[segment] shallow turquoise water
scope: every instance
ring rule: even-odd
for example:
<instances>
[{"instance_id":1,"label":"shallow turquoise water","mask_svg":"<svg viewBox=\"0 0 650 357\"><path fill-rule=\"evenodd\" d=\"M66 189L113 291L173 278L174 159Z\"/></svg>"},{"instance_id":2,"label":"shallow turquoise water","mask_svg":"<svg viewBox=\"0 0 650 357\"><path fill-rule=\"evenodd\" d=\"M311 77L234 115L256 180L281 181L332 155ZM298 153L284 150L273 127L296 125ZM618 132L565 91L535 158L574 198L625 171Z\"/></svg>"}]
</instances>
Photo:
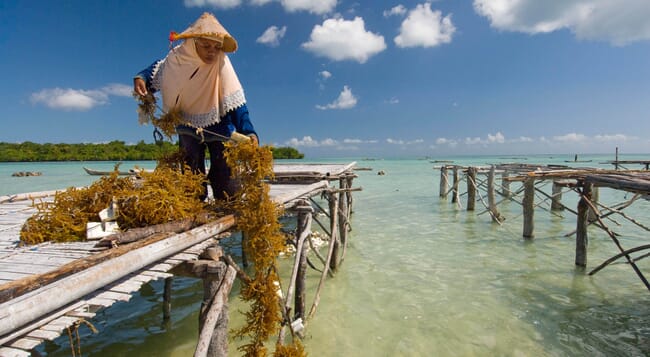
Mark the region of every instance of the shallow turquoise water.
<instances>
[{"instance_id":1,"label":"shallow turquoise water","mask_svg":"<svg viewBox=\"0 0 650 357\"><path fill-rule=\"evenodd\" d=\"M305 344L311 356L641 356L650 354L650 294L628 264L618 264L608 267L594 276L589 276L574 267L575 242L573 237L563 237L575 228L575 216L565 211L558 217L540 207L535 213L535 239L522 239L521 205L513 202L504 203L498 208L507 219L502 226L493 224L479 201L473 214L438 198L440 172L427 160L358 160L358 166L372 167L374 171L358 171L354 186L362 186L364 191L356 192L350 244L342 270L326 284L317 313L309 323ZM173 315L169 325L163 324L161 311L162 281L147 284L129 303L119 303L101 313L92 322L101 330L98 335L82 334L82 352L92 356L185 356L192 355L197 336L197 312L202 293L200 280L178 278L174 280ZM82 165L103 170L99 163L61 163L57 164L0 164L0 194L42 190L89 183L93 180L80 169ZM588 271L618 251L605 232L591 227L588 254ZM460 165L511 162L564 164L574 156L567 156L446 158ZM616 223L609 222L627 248L648 243L648 232L616 216ZM650 201L640 200L625 211L648 227ZM70 356L66 336L44 346L40 350L54 356ZM601 188L600 201L608 205L627 200L632 195ZM245 309L236 297L236 287L231 297L231 316L233 327L242 322L238 310ZM44 171L41 177L7 178L11 171ZM593 161L582 165L609 168L598 163L613 158L601 156L581 156ZM577 195L565 192L563 203L570 207L576 207ZM239 255L237 235L225 243L235 255ZM641 271L650 276L650 258L639 261ZM625 160L644 159L648 156L625 156ZM317 274L312 272L310 284L317 284ZM230 355L238 355L234 341ZM385 170L386 176L377 176L379 170ZM130 168L132 163L125 163L121 168ZM113 163L103 163L109 170Z\"/></svg>"}]
</instances>

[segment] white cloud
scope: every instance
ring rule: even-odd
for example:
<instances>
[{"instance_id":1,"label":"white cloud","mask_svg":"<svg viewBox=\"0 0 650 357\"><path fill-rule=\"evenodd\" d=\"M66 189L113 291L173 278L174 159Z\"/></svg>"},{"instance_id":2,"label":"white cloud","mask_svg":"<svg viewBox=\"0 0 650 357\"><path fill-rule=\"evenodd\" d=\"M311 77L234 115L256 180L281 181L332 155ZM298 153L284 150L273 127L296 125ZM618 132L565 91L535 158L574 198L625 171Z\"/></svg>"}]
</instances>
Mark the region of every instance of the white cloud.
<instances>
[{"instance_id":1,"label":"white cloud","mask_svg":"<svg viewBox=\"0 0 650 357\"><path fill-rule=\"evenodd\" d=\"M505 137L499 132L498 132L494 135L488 134L488 142L493 143L504 143L505 141Z\"/></svg>"},{"instance_id":2,"label":"white cloud","mask_svg":"<svg viewBox=\"0 0 650 357\"><path fill-rule=\"evenodd\" d=\"M89 110L97 106L103 105L108 103L109 96L125 96L130 97L132 94L132 87L121 84L110 84L102 88L93 90L54 88L44 89L38 92L32 93L30 99L33 104L43 104L49 108L56 109L82 111Z\"/></svg>"},{"instance_id":3,"label":"white cloud","mask_svg":"<svg viewBox=\"0 0 650 357\"><path fill-rule=\"evenodd\" d=\"M325 80L328 79L332 76L331 72L325 70L320 72L319 71L319 75Z\"/></svg>"},{"instance_id":4,"label":"white cloud","mask_svg":"<svg viewBox=\"0 0 650 357\"><path fill-rule=\"evenodd\" d=\"M587 138L584 134L572 133L553 137L553 140L559 142L582 142L586 140Z\"/></svg>"},{"instance_id":5,"label":"white cloud","mask_svg":"<svg viewBox=\"0 0 650 357\"><path fill-rule=\"evenodd\" d=\"M406 13L406 9L402 4L398 4L400 5L395 6L389 10L385 10L383 13L384 18L385 17L396 16L396 15L400 16L405 14Z\"/></svg>"},{"instance_id":6,"label":"white cloud","mask_svg":"<svg viewBox=\"0 0 650 357\"><path fill-rule=\"evenodd\" d=\"M625 142L625 141L637 139L636 137L629 137L623 134L612 134L610 135L596 135L594 136L594 140L601 142Z\"/></svg>"},{"instance_id":7,"label":"white cloud","mask_svg":"<svg viewBox=\"0 0 650 357\"><path fill-rule=\"evenodd\" d=\"M407 145L420 144L424 142L424 140L422 139L417 139L410 141L406 141L399 139L397 139L387 138L386 141L388 144L401 145Z\"/></svg>"},{"instance_id":8,"label":"white cloud","mask_svg":"<svg viewBox=\"0 0 650 357\"><path fill-rule=\"evenodd\" d=\"M399 47L432 47L451 42L456 29L451 20L451 13L443 18L440 10L432 11L431 7L431 3L427 2L426 3L417 5L416 8L410 11L408 16L402 23L400 29L400 34L394 38L395 44Z\"/></svg>"},{"instance_id":9,"label":"white cloud","mask_svg":"<svg viewBox=\"0 0 650 357\"><path fill-rule=\"evenodd\" d=\"M334 10L337 4L337 0L280 0L281 3L284 9L289 12L303 11L307 11L311 13L318 14L324 14L329 13Z\"/></svg>"},{"instance_id":10,"label":"white cloud","mask_svg":"<svg viewBox=\"0 0 650 357\"><path fill-rule=\"evenodd\" d=\"M484 142L480 137L476 137L470 138L472 137L467 137L464 139L464 143L468 145L473 145L480 144Z\"/></svg>"},{"instance_id":11,"label":"white cloud","mask_svg":"<svg viewBox=\"0 0 650 357\"><path fill-rule=\"evenodd\" d=\"M252 5L256 5L259 6L264 5L273 1L275 0L250 0L250 2Z\"/></svg>"},{"instance_id":12,"label":"white cloud","mask_svg":"<svg viewBox=\"0 0 650 357\"><path fill-rule=\"evenodd\" d=\"M334 109L349 109L354 107L357 103L357 99L352 92L350 88L346 85L343 89L338 98L333 102L324 106L318 105L316 107L321 110Z\"/></svg>"},{"instance_id":13,"label":"white cloud","mask_svg":"<svg viewBox=\"0 0 650 357\"><path fill-rule=\"evenodd\" d=\"M378 143L378 140L369 140L355 139L345 138L344 140L343 138L343 143L348 144L373 144Z\"/></svg>"},{"instance_id":14,"label":"white cloud","mask_svg":"<svg viewBox=\"0 0 650 357\"><path fill-rule=\"evenodd\" d=\"M325 57L335 61L350 60L355 60L360 63L364 63L372 56L386 49L386 45L383 36L366 31L364 20L360 17L355 17L354 20L348 21L341 19L328 19L324 21L322 25L316 25L312 30L309 41L302 44L302 47L318 56Z\"/></svg>"},{"instance_id":15,"label":"white cloud","mask_svg":"<svg viewBox=\"0 0 650 357\"><path fill-rule=\"evenodd\" d=\"M301 139L293 138L285 142L285 145L296 147L313 147L330 146L334 146L338 144L336 140L329 138L327 138L321 141L315 140L310 136L305 136Z\"/></svg>"},{"instance_id":16,"label":"white cloud","mask_svg":"<svg viewBox=\"0 0 650 357\"><path fill-rule=\"evenodd\" d=\"M279 28L276 26L272 26L267 28L261 36L257 38L256 42L268 45L272 47L276 47L279 45L279 41L285 36L287 28L286 26Z\"/></svg>"},{"instance_id":17,"label":"white cloud","mask_svg":"<svg viewBox=\"0 0 650 357\"><path fill-rule=\"evenodd\" d=\"M527 0L474 0L474 9L478 14L488 18L492 27L501 30L522 32L531 34L546 33L569 28L579 39L604 40L616 45L622 45L632 42L650 39L650 5L648 0L573 0L551 1Z\"/></svg>"},{"instance_id":18,"label":"white cloud","mask_svg":"<svg viewBox=\"0 0 650 357\"><path fill-rule=\"evenodd\" d=\"M212 7L224 9L228 9L233 8L238 6L243 2L240 0L184 0L184 5L187 7Z\"/></svg>"},{"instance_id":19,"label":"white cloud","mask_svg":"<svg viewBox=\"0 0 650 357\"><path fill-rule=\"evenodd\" d=\"M387 102L387 103L392 104L397 104L399 103L399 99L395 97L390 98Z\"/></svg>"}]
</instances>

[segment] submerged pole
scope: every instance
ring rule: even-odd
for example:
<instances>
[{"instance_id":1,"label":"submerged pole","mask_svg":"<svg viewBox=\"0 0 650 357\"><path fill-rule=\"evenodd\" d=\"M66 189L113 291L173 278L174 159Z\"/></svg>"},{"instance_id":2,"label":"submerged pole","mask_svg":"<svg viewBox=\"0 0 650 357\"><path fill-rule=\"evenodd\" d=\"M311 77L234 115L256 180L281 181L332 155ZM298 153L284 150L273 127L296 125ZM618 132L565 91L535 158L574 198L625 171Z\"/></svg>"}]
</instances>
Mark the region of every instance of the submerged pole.
<instances>
[{"instance_id":1,"label":"submerged pole","mask_svg":"<svg viewBox=\"0 0 650 357\"><path fill-rule=\"evenodd\" d=\"M489 172L488 177L488 190L487 194L488 198L488 204L491 214L493 222L498 222L496 223L502 222L504 217L502 217L498 211L495 199L495 167L496 166L492 165Z\"/></svg>"},{"instance_id":2,"label":"submerged pole","mask_svg":"<svg viewBox=\"0 0 650 357\"><path fill-rule=\"evenodd\" d=\"M561 204L562 196L562 187L558 182L554 181L553 182L552 187L552 191L551 210L555 211L559 211L564 210L564 206Z\"/></svg>"},{"instance_id":3,"label":"submerged pole","mask_svg":"<svg viewBox=\"0 0 650 357\"><path fill-rule=\"evenodd\" d=\"M523 208L523 238L534 238L534 204L535 182L535 176L528 176L524 182L524 197L522 202Z\"/></svg>"},{"instance_id":4,"label":"submerged pole","mask_svg":"<svg viewBox=\"0 0 650 357\"><path fill-rule=\"evenodd\" d=\"M447 199L449 183L448 180L448 170L446 165L442 165L441 168L440 184L439 189L440 187L439 197L444 198L442 199Z\"/></svg>"},{"instance_id":5,"label":"submerged pole","mask_svg":"<svg viewBox=\"0 0 650 357\"><path fill-rule=\"evenodd\" d=\"M587 257L588 235L587 228L589 224L588 220L589 212L589 206L587 202L591 195L592 185L590 184L584 184L583 190L577 209L578 214L577 215L576 242L575 265L582 267L586 267L587 261Z\"/></svg>"},{"instance_id":6,"label":"submerged pole","mask_svg":"<svg viewBox=\"0 0 650 357\"><path fill-rule=\"evenodd\" d=\"M466 211L474 211L475 207L476 199L476 189L477 191L476 182L476 177L477 171L476 167L468 167L467 172L467 206Z\"/></svg>"},{"instance_id":7,"label":"submerged pole","mask_svg":"<svg viewBox=\"0 0 650 357\"><path fill-rule=\"evenodd\" d=\"M454 166L453 169L453 182L452 199L452 203L454 203L458 202L459 198L459 179L458 166Z\"/></svg>"},{"instance_id":8,"label":"submerged pole","mask_svg":"<svg viewBox=\"0 0 650 357\"><path fill-rule=\"evenodd\" d=\"M591 189L591 193L590 200L593 204L595 206L597 206L599 199L599 188L595 186L592 185ZM597 220L597 212L596 212L590 207L588 211L588 218L589 222L596 222Z\"/></svg>"},{"instance_id":9,"label":"submerged pole","mask_svg":"<svg viewBox=\"0 0 650 357\"><path fill-rule=\"evenodd\" d=\"M502 195L506 197L510 197L512 196L512 192L510 190L510 182L511 181L507 180L509 176L509 172L506 170L504 170L501 175L501 183Z\"/></svg>"}]
</instances>

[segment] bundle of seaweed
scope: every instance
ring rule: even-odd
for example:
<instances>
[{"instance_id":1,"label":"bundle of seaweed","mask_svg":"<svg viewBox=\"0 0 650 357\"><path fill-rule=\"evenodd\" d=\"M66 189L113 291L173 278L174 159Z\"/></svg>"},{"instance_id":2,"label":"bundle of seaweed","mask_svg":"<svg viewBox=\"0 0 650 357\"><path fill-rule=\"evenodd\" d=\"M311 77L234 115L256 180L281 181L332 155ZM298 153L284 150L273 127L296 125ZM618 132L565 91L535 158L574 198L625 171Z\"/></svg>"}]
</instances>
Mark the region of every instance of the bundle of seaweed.
<instances>
[{"instance_id":1,"label":"bundle of seaweed","mask_svg":"<svg viewBox=\"0 0 650 357\"><path fill-rule=\"evenodd\" d=\"M117 222L122 230L168 222L196 216L206 208L198 198L203 190L204 175L194 174L189 169L181 171L169 167L161 166L150 172L142 171L139 175L140 179L135 180L131 177L119 177L118 165L110 176L103 177L86 188L70 188L55 195L52 202L38 201L33 203L38 212L26 221L20 233L21 241L27 244L36 244L48 241L62 242L71 241L82 241L86 239L86 226L88 222L99 221L99 212L114 202L118 205Z\"/></svg>"},{"instance_id":2,"label":"bundle of seaweed","mask_svg":"<svg viewBox=\"0 0 650 357\"><path fill-rule=\"evenodd\" d=\"M282 212L281 208L272 201L269 195L269 186L262 181L266 178L273 177L273 165L272 152L269 147L258 147L253 141L236 144L226 144L225 156L234 176L241 180L241 188L231 202L233 208L236 213L238 227L246 237L243 248L248 259L254 264L255 274L251 280L242 282L241 296L243 300L251 303L250 310L245 313L247 324L235 332L236 336L242 338L248 337L248 343L238 348L247 356L267 356L265 343L271 335L279 331L283 318L280 299L277 293L277 284L279 280L276 263L279 253L285 249L285 238L281 231L278 219ZM274 356L305 356L304 348L296 337L289 345L276 345Z\"/></svg>"},{"instance_id":3,"label":"bundle of seaweed","mask_svg":"<svg viewBox=\"0 0 650 357\"><path fill-rule=\"evenodd\" d=\"M157 109L159 108L156 103L156 97L150 92L143 96L135 93L133 95L138 102L138 108L137 110L140 124L147 124L149 123L159 128L170 139L176 132L176 126L184 123L183 117L180 109L174 108L164 113L158 117L156 114Z\"/></svg>"}]
</instances>

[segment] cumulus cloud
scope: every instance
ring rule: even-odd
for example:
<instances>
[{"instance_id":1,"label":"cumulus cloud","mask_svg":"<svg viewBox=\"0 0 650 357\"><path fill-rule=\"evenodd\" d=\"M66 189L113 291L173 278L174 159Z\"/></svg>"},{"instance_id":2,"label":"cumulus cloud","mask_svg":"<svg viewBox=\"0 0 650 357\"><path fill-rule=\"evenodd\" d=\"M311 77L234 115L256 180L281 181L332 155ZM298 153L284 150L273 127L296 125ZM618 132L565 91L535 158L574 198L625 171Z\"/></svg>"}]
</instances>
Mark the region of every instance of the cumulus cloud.
<instances>
[{"instance_id":1,"label":"cumulus cloud","mask_svg":"<svg viewBox=\"0 0 650 357\"><path fill-rule=\"evenodd\" d=\"M329 138L327 138L321 141L315 140L310 136L305 136L301 139L296 138L292 138L284 143L285 145L295 147L313 147L330 146L334 146L338 144L336 140Z\"/></svg>"},{"instance_id":2,"label":"cumulus cloud","mask_svg":"<svg viewBox=\"0 0 650 357\"><path fill-rule=\"evenodd\" d=\"M581 142L586 140L587 138L584 134L572 133L553 137L553 140L559 142Z\"/></svg>"},{"instance_id":3,"label":"cumulus cloud","mask_svg":"<svg viewBox=\"0 0 650 357\"><path fill-rule=\"evenodd\" d=\"M273 1L274 0L252 0L249 2L253 5L255 5L259 6L264 5Z\"/></svg>"},{"instance_id":4,"label":"cumulus cloud","mask_svg":"<svg viewBox=\"0 0 650 357\"><path fill-rule=\"evenodd\" d=\"M335 61L350 60L354 60L360 63L364 63L372 56L386 49L384 37L366 30L364 20L360 17L356 17L350 21L342 19L328 19L324 21L322 25L316 25L312 30L309 41L302 44L302 47L318 56L325 57Z\"/></svg>"},{"instance_id":5,"label":"cumulus cloud","mask_svg":"<svg viewBox=\"0 0 650 357\"><path fill-rule=\"evenodd\" d=\"M337 0L279 0L285 10L289 12L306 11L316 14L325 14L333 11L337 4Z\"/></svg>"},{"instance_id":6,"label":"cumulus cloud","mask_svg":"<svg viewBox=\"0 0 650 357\"><path fill-rule=\"evenodd\" d=\"M373 144L378 143L378 140L369 140L355 139L345 138L343 141L343 143L348 144Z\"/></svg>"},{"instance_id":7,"label":"cumulus cloud","mask_svg":"<svg viewBox=\"0 0 650 357\"><path fill-rule=\"evenodd\" d=\"M384 17L397 16L401 16L405 14L407 10L406 9L403 5L400 4L388 10L384 10L383 15Z\"/></svg>"},{"instance_id":8,"label":"cumulus cloud","mask_svg":"<svg viewBox=\"0 0 650 357\"><path fill-rule=\"evenodd\" d=\"M629 137L623 134L612 134L608 135L596 135L594 136L594 140L601 142L624 142L628 140L635 139L637 138L635 137Z\"/></svg>"},{"instance_id":9,"label":"cumulus cloud","mask_svg":"<svg viewBox=\"0 0 650 357\"><path fill-rule=\"evenodd\" d=\"M110 96L131 96L132 90L130 86L119 84L110 84L102 88L93 90L88 90L64 88L54 88L44 89L38 92L32 93L30 99L33 104L42 104L50 108L55 109L78 111L85 111L101 105L107 104Z\"/></svg>"},{"instance_id":10,"label":"cumulus cloud","mask_svg":"<svg viewBox=\"0 0 650 357\"><path fill-rule=\"evenodd\" d=\"M574 0L552 1L526 0L474 0L473 5L476 12L480 15L488 18L492 27L501 30L522 32L531 34L546 33L569 28L579 39L604 40L616 45L622 45L632 42L650 39L650 7L647 0Z\"/></svg>"},{"instance_id":11,"label":"cumulus cloud","mask_svg":"<svg viewBox=\"0 0 650 357\"><path fill-rule=\"evenodd\" d=\"M285 36L287 28L286 26L279 28L276 26L272 26L267 28L261 36L257 38L256 42L274 47L278 46L281 39Z\"/></svg>"},{"instance_id":12,"label":"cumulus cloud","mask_svg":"<svg viewBox=\"0 0 650 357\"><path fill-rule=\"evenodd\" d=\"M488 142L493 143L504 143L505 141L505 137L499 132L495 133L497 134L491 135L493 134L488 134Z\"/></svg>"},{"instance_id":13,"label":"cumulus cloud","mask_svg":"<svg viewBox=\"0 0 650 357\"><path fill-rule=\"evenodd\" d=\"M315 107L322 110L333 109L349 109L354 107L357 103L357 99L352 92L350 88L346 85L343 89L338 98L333 102L324 106L318 105Z\"/></svg>"},{"instance_id":14,"label":"cumulus cloud","mask_svg":"<svg viewBox=\"0 0 650 357\"><path fill-rule=\"evenodd\" d=\"M331 72L325 70L320 72L319 71L319 75L325 80L328 79L332 76Z\"/></svg>"},{"instance_id":15,"label":"cumulus cloud","mask_svg":"<svg viewBox=\"0 0 650 357\"><path fill-rule=\"evenodd\" d=\"M402 22L400 29L400 34L394 38L395 44L399 47L432 47L451 42L456 29L451 20L451 14L443 17L440 10L432 11L430 2L422 4L418 4L415 9L409 11L408 17Z\"/></svg>"},{"instance_id":16,"label":"cumulus cloud","mask_svg":"<svg viewBox=\"0 0 650 357\"><path fill-rule=\"evenodd\" d=\"M228 9L233 8L238 6L243 2L240 0L184 0L184 5L187 7L211 7L223 9Z\"/></svg>"},{"instance_id":17,"label":"cumulus cloud","mask_svg":"<svg viewBox=\"0 0 650 357\"><path fill-rule=\"evenodd\" d=\"M388 144L399 145L407 145L420 144L424 142L424 140L422 139L417 139L409 141L405 141L400 139L397 139L387 138L386 141Z\"/></svg>"}]
</instances>

